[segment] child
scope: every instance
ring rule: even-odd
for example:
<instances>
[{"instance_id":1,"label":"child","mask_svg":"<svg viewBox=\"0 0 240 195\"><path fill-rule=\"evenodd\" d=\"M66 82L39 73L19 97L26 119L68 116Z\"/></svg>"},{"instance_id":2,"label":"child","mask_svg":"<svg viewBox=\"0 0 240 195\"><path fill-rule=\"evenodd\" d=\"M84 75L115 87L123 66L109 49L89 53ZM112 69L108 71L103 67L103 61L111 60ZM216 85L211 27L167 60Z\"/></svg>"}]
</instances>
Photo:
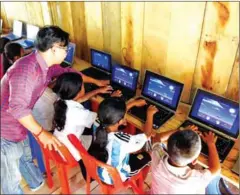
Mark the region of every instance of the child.
<instances>
[{"instance_id":1,"label":"child","mask_svg":"<svg viewBox=\"0 0 240 195\"><path fill-rule=\"evenodd\" d=\"M188 165L195 165L201 150L201 141L200 137L197 133L197 127L191 126L186 129L181 131L177 130L172 131L160 134L160 142L168 141L167 146L167 152L163 149L163 145L161 143L156 143L153 145L152 162L152 181L151 194L194 194L201 193L205 194L205 189L215 175L219 173L221 168L220 166L218 154L216 149L215 142L214 134L210 132L201 136L208 146L209 152L209 156L208 160L209 164L209 168L204 170L198 170L190 168Z\"/></svg>"},{"instance_id":2,"label":"child","mask_svg":"<svg viewBox=\"0 0 240 195\"><path fill-rule=\"evenodd\" d=\"M147 115L147 121L145 125L144 131L145 132L137 135L131 135L118 131L121 126L126 124L125 115L127 110L134 106L142 106L147 103L143 100L137 100L130 103L126 106L125 102L117 98L110 98L104 100L99 107L98 114L100 125L97 129L96 138L93 143L88 152L97 159L110 165L117 168L117 169L123 182L124 181L136 174L143 168L149 165L151 160L150 156L146 151L138 152L145 144L152 133L152 126L153 116L157 111L156 107L151 106L148 108ZM102 181L108 184L112 184L111 179L106 171L99 168L98 173ZM134 152L138 153L133 154ZM85 176L83 171L84 178Z\"/></svg>"},{"instance_id":3,"label":"child","mask_svg":"<svg viewBox=\"0 0 240 195\"><path fill-rule=\"evenodd\" d=\"M20 58L24 56L24 51L20 44L14 42L10 42L6 44L4 48L3 56L3 60L4 74L5 74L9 67L12 66L15 61Z\"/></svg>"},{"instance_id":4,"label":"child","mask_svg":"<svg viewBox=\"0 0 240 195\"><path fill-rule=\"evenodd\" d=\"M12 42L9 42L9 39L8 39L4 37L0 38L0 63L1 67L0 71L0 78L4 77L3 76L11 65L18 59L23 56L23 50L20 44Z\"/></svg>"},{"instance_id":5,"label":"child","mask_svg":"<svg viewBox=\"0 0 240 195\"><path fill-rule=\"evenodd\" d=\"M57 100L54 104L54 109L53 126L54 134L69 150L75 159L79 161L81 158L77 150L71 143L68 139L66 135L73 134L80 139L84 146L88 149L90 145L92 140L92 136L83 136L82 134L85 128L91 128L92 125L96 118L97 114L86 109L79 103L85 101L85 91L82 78L80 74L72 72L68 72L61 75L57 78L56 84L52 90L61 98ZM96 90L91 93L108 93L111 88L109 87L103 87Z\"/></svg>"}]
</instances>

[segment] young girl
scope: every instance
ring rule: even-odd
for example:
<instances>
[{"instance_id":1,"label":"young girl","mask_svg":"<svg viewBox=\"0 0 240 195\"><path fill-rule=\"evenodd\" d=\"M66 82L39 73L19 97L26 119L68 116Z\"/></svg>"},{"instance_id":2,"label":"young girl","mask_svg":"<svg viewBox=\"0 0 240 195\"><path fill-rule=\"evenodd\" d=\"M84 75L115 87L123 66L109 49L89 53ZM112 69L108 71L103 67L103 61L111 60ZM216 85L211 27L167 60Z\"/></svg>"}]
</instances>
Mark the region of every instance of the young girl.
<instances>
[{"instance_id":1,"label":"young girl","mask_svg":"<svg viewBox=\"0 0 240 195\"><path fill-rule=\"evenodd\" d=\"M142 106L147 103L143 100L137 100L130 103L126 106L125 102L117 98L110 98L104 100L99 107L98 114L100 125L97 129L96 138L90 148L89 153L99 160L105 162L110 165L117 168L121 177L122 181L126 180L130 177L138 173L141 169L150 164L151 158L149 154L145 151L141 152L137 152L143 147L152 133L152 128L153 116L157 111L156 107L152 106L149 107L147 113L147 120L144 129L144 133L139 134L135 135L130 135L119 131L119 127L126 125L125 114L127 110L134 106ZM108 184L112 184L112 181L107 172L103 169L99 168L98 173L100 177L104 182Z\"/></svg>"},{"instance_id":2,"label":"young girl","mask_svg":"<svg viewBox=\"0 0 240 195\"><path fill-rule=\"evenodd\" d=\"M57 78L56 84L52 90L57 94L59 98L54 104L54 109L53 126L54 134L69 150L75 159L79 161L81 158L77 150L71 143L68 139L66 135L73 134L77 136L82 142L87 150L91 144L92 138L91 134L86 136L82 134L85 128L91 128L92 125L96 118L97 114L86 109L79 103L85 101L85 91L82 78L80 74L73 72L69 72L63 74ZM92 95L99 93L108 93L111 88L107 86L108 87L102 87L88 94L92 93Z\"/></svg>"}]
</instances>

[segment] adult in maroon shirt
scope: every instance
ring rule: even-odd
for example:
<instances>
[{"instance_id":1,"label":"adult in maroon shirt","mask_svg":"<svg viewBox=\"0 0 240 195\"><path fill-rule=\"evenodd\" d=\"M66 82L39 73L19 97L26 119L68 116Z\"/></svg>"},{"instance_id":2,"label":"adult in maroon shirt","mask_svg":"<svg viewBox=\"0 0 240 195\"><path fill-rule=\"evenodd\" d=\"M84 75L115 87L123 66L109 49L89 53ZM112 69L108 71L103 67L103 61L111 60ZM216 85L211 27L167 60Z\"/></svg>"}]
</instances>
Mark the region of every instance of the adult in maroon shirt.
<instances>
[{"instance_id":1,"label":"adult in maroon shirt","mask_svg":"<svg viewBox=\"0 0 240 195\"><path fill-rule=\"evenodd\" d=\"M44 146L50 149L56 148L62 144L52 134L42 128L36 121L32 115L32 108L45 89L52 80L54 78L65 72L75 71L70 68L62 68L59 64L66 58L69 39L69 34L56 26L48 26L40 29L37 35L35 45L36 51L16 61L9 69L1 80L1 166L1 182L2 192L8 194L24 194L20 186L21 174L25 179L30 187L34 192L43 185L43 178L38 168L34 164L32 160L27 133L27 129L38 138ZM82 75L83 81L97 84L99 86L107 85L110 81L99 81L89 77Z\"/></svg>"}]
</instances>

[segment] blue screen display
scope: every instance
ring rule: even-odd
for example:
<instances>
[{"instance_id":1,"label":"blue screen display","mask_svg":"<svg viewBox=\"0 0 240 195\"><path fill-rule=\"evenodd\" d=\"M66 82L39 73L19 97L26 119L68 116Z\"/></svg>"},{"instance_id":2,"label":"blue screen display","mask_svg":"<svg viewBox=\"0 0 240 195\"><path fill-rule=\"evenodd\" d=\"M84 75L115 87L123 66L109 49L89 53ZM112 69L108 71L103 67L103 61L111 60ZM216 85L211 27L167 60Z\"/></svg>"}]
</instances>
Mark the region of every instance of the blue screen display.
<instances>
[{"instance_id":1,"label":"blue screen display","mask_svg":"<svg viewBox=\"0 0 240 195\"><path fill-rule=\"evenodd\" d=\"M138 78L139 72L136 70L132 69L119 65L116 64L112 66L112 81L122 86L130 89L134 91L136 90Z\"/></svg>"},{"instance_id":2,"label":"blue screen display","mask_svg":"<svg viewBox=\"0 0 240 195\"><path fill-rule=\"evenodd\" d=\"M111 59L110 55L99 51L99 52L95 50L91 50L91 61L92 65L94 65L96 67L100 68L109 72L111 71Z\"/></svg>"},{"instance_id":3,"label":"blue screen display","mask_svg":"<svg viewBox=\"0 0 240 195\"><path fill-rule=\"evenodd\" d=\"M207 92L206 91L198 90L198 92L196 96L189 116L199 120L212 127L213 127L233 136L237 134L239 130L239 126L238 122L239 116L239 107L237 103Z\"/></svg>"},{"instance_id":4,"label":"blue screen display","mask_svg":"<svg viewBox=\"0 0 240 195\"><path fill-rule=\"evenodd\" d=\"M75 47L77 46L73 43L69 43L68 48L67 55L65 59L63 60L66 62L70 64L72 64L74 59Z\"/></svg>"},{"instance_id":5,"label":"blue screen display","mask_svg":"<svg viewBox=\"0 0 240 195\"><path fill-rule=\"evenodd\" d=\"M148 97L153 100L159 102L157 103L163 104L172 109L176 109L180 98L183 86L183 84L179 83L179 84L174 81L169 80L171 79L166 79L166 78L159 75L151 74L150 72L146 72L144 84L142 92L143 95Z\"/></svg>"}]
</instances>

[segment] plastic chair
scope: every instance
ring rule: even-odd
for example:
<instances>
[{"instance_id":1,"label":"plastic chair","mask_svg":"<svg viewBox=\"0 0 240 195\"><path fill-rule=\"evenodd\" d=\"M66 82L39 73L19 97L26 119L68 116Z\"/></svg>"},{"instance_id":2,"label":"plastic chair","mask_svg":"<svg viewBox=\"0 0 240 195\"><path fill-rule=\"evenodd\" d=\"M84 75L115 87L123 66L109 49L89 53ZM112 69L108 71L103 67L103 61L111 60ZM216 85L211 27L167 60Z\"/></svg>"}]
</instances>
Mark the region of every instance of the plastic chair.
<instances>
[{"instance_id":1,"label":"plastic chair","mask_svg":"<svg viewBox=\"0 0 240 195\"><path fill-rule=\"evenodd\" d=\"M29 140L31 151L31 152L33 159L37 159L38 166L40 170L42 173L43 174L47 173L46 172L46 171L43 158L41 149L38 143L30 131L28 131Z\"/></svg>"},{"instance_id":2,"label":"plastic chair","mask_svg":"<svg viewBox=\"0 0 240 195\"><path fill-rule=\"evenodd\" d=\"M47 183L49 188L52 188L53 186L53 181L50 166L50 161L53 161L55 164L56 165L59 178L61 187L62 189L62 194L70 194L70 189L67 176L68 172L69 169L79 165L78 163L71 154L67 148L63 145L60 148L59 146L59 150L64 157L65 159L56 151L53 149L51 152L48 148L44 148L41 142L35 137L35 138L38 142L41 148L45 158L45 163L47 178Z\"/></svg>"},{"instance_id":3,"label":"plastic chair","mask_svg":"<svg viewBox=\"0 0 240 195\"><path fill-rule=\"evenodd\" d=\"M132 188L135 194L144 194L143 187L143 178L142 171L141 171L136 175L127 180L128 181L122 182L122 181L118 172L117 169L111 166L97 160L87 152L85 148L84 148L79 140L75 135L71 134L72 135L68 135L68 138L71 142L78 150L79 151L82 158L84 164L86 168L87 174L86 194L90 194L90 184L91 178L97 181L99 184L101 188L102 192L102 194L110 194L117 193L119 190L128 188ZM109 185L103 182L102 182L97 173L97 169L100 167L106 169L112 179L113 183L113 185Z\"/></svg>"}]
</instances>

